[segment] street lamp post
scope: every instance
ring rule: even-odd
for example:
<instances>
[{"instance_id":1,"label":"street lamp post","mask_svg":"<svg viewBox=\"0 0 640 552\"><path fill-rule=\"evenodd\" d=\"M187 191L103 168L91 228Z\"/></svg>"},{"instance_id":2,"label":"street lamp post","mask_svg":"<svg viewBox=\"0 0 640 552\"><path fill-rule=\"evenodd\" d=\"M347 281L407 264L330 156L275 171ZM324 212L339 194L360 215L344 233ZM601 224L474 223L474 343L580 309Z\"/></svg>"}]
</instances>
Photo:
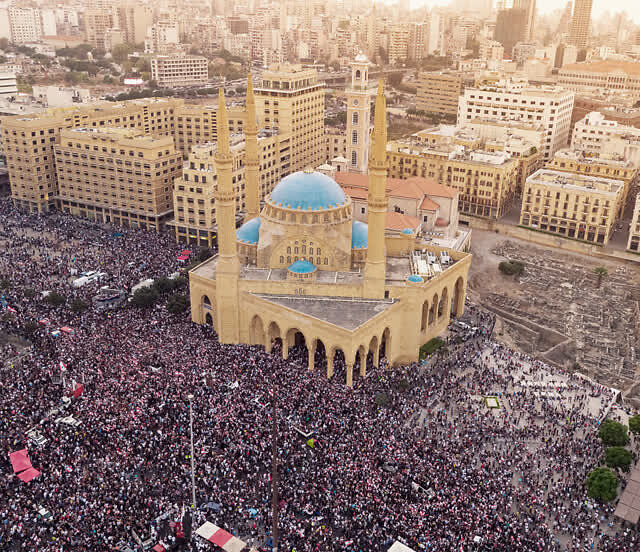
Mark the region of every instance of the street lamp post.
<instances>
[{"instance_id":1,"label":"street lamp post","mask_svg":"<svg viewBox=\"0 0 640 552\"><path fill-rule=\"evenodd\" d=\"M193 394L189 394L187 397L189 401L190 425L190 437L191 459L191 468L192 490L192 509L195 510L196 506L195 476L195 463L194 450L193 427L193 404L192 404L194 396Z\"/></svg>"}]
</instances>

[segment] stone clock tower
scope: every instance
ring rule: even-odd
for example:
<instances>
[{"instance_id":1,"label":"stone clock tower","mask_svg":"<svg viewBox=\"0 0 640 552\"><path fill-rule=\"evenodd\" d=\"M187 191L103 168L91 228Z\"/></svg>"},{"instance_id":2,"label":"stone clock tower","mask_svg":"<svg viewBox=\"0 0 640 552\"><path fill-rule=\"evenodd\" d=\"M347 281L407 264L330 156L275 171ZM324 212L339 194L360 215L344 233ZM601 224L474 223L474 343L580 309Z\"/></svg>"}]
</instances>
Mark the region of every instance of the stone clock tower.
<instances>
[{"instance_id":1,"label":"stone clock tower","mask_svg":"<svg viewBox=\"0 0 640 552\"><path fill-rule=\"evenodd\" d=\"M346 147L347 171L367 173L370 138L370 93L368 87L368 82L370 63L364 54L359 53L351 64L352 72L351 86L346 90L347 106L347 124Z\"/></svg>"}]
</instances>

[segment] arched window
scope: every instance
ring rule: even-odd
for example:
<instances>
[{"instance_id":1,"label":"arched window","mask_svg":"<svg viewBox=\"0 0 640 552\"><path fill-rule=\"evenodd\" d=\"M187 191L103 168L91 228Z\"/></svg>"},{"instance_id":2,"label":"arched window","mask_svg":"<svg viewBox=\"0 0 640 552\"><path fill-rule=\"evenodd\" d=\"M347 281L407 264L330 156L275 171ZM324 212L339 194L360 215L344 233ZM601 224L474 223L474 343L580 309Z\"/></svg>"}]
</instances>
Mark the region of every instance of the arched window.
<instances>
[{"instance_id":1,"label":"arched window","mask_svg":"<svg viewBox=\"0 0 640 552\"><path fill-rule=\"evenodd\" d=\"M318 247L316 251L317 255L321 255L321 249L319 248Z\"/></svg>"},{"instance_id":2,"label":"arched window","mask_svg":"<svg viewBox=\"0 0 640 552\"><path fill-rule=\"evenodd\" d=\"M360 70L356 70L355 78L358 79L362 78L361 77L361 72Z\"/></svg>"},{"instance_id":3,"label":"arched window","mask_svg":"<svg viewBox=\"0 0 640 552\"><path fill-rule=\"evenodd\" d=\"M299 249L296 245L296 247L294 247L294 253L297 254L299 253Z\"/></svg>"},{"instance_id":4,"label":"arched window","mask_svg":"<svg viewBox=\"0 0 640 552\"><path fill-rule=\"evenodd\" d=\"M318 257L316 259L316 264L319 265L321 264L321 259L322 258Z\"/></svg>"},{"instance_id":5,"label":"arched window","mask_svg":"<svg viewBox=\"0 0 640 552\"><path fill-rule=\"evenodd\" d=\"M313 255L314 251L314 249L315 248L311 247L309 249L309 254L312 255Z\"/></svg>"},{"instance_id":6,"label":"arched window","mask_svg":"<svg viewBox=\"0 0 640 552\"><path fill-rule=\"evenodd\" d=\"M324 260L324 265L328 265L328 258L325 257Z\"/></svg>"},{"instance_id":7,"label":"arched window","mask_svg":"<svg viewBox=\"0 0 640 552\"><path fill-rule=\"evenodd\" d=\"M289 255L287 258L287 263L290 264L291 264L292 260L291 262L291 258Z\"/></svg>"},{"instance_id":8,"label":"arched window","mask_svg":"<svg viewBox=\"0 0 640 552\"><path fill-rule=\"evenodd\" d=\"M280 264L284 264L284 256L280 256Z\"/></svg>"},{"instance_id":9,"label":"arched window","mask_svg":"<svg viewBox=\"0 0 640 552\"><path fill-rule=\"evenodd\" d=\"M287 254L291 254L291 248L289 245L287 248Z\"/></svg>"},{"instance_id":10,"label":"arched window","mask_svg":"<svg viewBox=\"0 0 640 552\"><path fill-rule=\"evenodd\" d=\"M357 153L356 151L352 151L351 154L351 162L352 166L356 166L357 164Z\"/></svg>"},{"instance_id":11,"label":"arched window","mask_svg":"<svg viewBox=\"0 0 640 552\"><path fill-rule=\"evenodd\" d=\"M358 132L357 130L353 130L352 133L352 143L353 145L357 145L358 143Z\"/></svg>"},{"instance_id":12,"label":"arched window","mask_svg":"<svg viewBox=\"0 0 640 552\"><path fill-rule=\"evenodd\" d=\"M359 121L359 114L356 112L355 111L352 115L352 124L357 125Z\"/></svg>"}]
</instances>

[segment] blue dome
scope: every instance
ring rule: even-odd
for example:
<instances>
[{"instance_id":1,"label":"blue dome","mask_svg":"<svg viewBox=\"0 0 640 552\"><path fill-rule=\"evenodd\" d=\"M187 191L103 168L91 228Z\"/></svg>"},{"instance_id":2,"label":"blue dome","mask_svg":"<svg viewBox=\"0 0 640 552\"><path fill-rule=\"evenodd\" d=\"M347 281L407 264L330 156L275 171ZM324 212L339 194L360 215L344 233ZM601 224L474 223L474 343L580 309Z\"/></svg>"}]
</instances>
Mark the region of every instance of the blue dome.
<instances>
[{"instance_id":1,"label":"blue dome","mask_svg":"<svg viewBox=\"0 0 640 552\"><path fill-rule=\"evenodd\" d=\"M271 193L270 200L272 204L286 208L306 210L321 210L340 205L347 201L347 197L343 190L333 179L319 172L305 172L293 173L280 181Z\"/></svg>"},{"instance_id":2,"label":"blue dome","mask_svg":"<svg viewBox=\"0 0 640 552\"><path fill-rule=\"evenodd\" d=\"M415 274L408 277L408 281L412 282L413 283L421 283L423 282L423 278L420 276Z\"/></svg>"},{"instance_id":3,"label":"blue dome","mask_svg":"<svg viewBox=\"0 0 640 552\"><path fill-rule=\"evenodd\" d=\"M288 271L298 274L306 274L314 272L316 270L316 266L310 262L306 260L300 260L296 261L288 267Z\"/></svg>"},{"instance_id":4,"label":"blue dome","mask_svg":"<svg viewBox=\"0 0 640 552\"><path fill-rule=\"evenodd\" d=\"M237 240L247 243L252 244L257 244L259 240L259 231L261 224L261 219L257 217L250 220L245 223L237 230L236 234Z\"/></svg>"},{"instance_id":5,"label":"blue dome","mask_svg":"<svg viewBox=\"0 0 640 552\"><path fill-rule=\"evenodd\" d=\"M413 234L413 230L409 228L406 228L402 230L402 233L406 235Z\"/></svg>"},{"instance_id":6,"label":"blue dome","mask_svg":"<svg viewBox=\"0 0 640 552\"><path fill-rule=\"evenodd\" d=\"M352 226L352 249L360 249L367 248L368 244L368 225L362 222L354 220Z\"/></svg>"}]
</instances>

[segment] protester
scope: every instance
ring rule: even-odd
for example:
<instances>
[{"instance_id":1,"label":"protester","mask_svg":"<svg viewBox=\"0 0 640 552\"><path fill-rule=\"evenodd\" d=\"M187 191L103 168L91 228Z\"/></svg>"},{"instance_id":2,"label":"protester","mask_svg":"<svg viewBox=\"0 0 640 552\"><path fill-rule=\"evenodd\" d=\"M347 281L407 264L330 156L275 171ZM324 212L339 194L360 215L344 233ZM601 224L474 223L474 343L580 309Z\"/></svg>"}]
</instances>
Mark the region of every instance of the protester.
<instances>
[{"instance_id":1,"label":"protester","mask_svg":"<svg viewBox=\"0 0 640 552\"><path fill-rule=\"evenodd\" d=\"M1 278L10 284L1 292L7 305L1 308L0 333L28 337L29 347L3 346L2 390L0 394L0 437L4 477L0 499L0 549L51 552L114 550L122 540L135 546L134 534L167 543L172 540L183 550L211 550L215 547L192 533L179 540L167 522L180 522L191 505L189 394L193 394L197 510L193 517L193 530L207 520L263 547L271 531L273 400L278 399L279 549L289 551L386 551L396 538L421 551L476 550L480 539L486 550L514 551L563 550L633 550L640 546L636 532L616 530L610 508L587 501L583 480L604 452L596 435L599 419L614 396L610 391L571 375L564 401L541 400L514 375L523 370L540 382L545 374L567 375L490 341L495 317L475 307L468 308L478 329L470 340L450 346L425 365L389 369L373 367L349 389L344 386L344 365L338 362L334 379L307 370L306 348L294 347L287 360L260 347L220 345L212 328L192 324L188 314L170 315L163 304L147 310L129 306L106 313L73 313L68 305L75 297L89 302L101 283L73 288L73 273L98 269L110 275L109 285L129 289L142 279L165 276L176 270L176 256L182 249L168 235L110 228L60 214L40 215L19 213L6 200L0 203ZM26 447L40 475L28 484L13 477L8 454ZM53 289L66 297L66 306L51 306L40 294ZM62 399L76 381L83 384L84 392L63 409ZM481 397L498 393L505 407L493 412ZM47 442L38 448L25 433L35 426ZM51 330L66 325L76 334L53 337ZM56 421L70 414L82 423L76 428ZM600 405L596 416L588 412L596 394ZM50 523L39 516L39 507L52 512ZM386 395L389 405L379 407L375 398ZM313 448L304 434L313 434ZM48 326L32 323L47 318Z\"/></svg>"}]
</instances>

